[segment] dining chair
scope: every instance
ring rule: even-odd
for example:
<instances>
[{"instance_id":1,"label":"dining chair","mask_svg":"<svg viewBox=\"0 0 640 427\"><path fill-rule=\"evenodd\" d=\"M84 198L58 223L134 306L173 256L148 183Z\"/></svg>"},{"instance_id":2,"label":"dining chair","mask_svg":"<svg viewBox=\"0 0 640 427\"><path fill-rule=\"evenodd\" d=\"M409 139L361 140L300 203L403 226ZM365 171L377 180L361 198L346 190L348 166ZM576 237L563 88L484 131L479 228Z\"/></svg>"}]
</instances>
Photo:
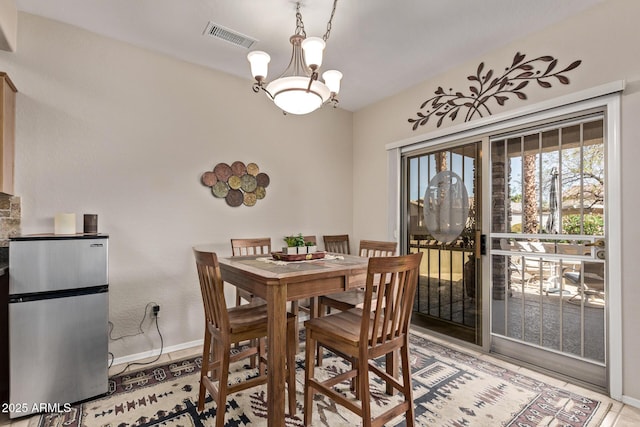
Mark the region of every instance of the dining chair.
<instances>
[{"instance_id":1,"label":"dining chair","mask_svg":"<svg viewBox=\"0 0 640 427\"><path fill-rule=\"evenodd\" d=\"M235 239L231 238L232 256L257 255L263 254L266 255L271 255L271 238L253 238ZM236 287L236 306L241 305L243 299L249 302L253 301L254 296L249 292Z\"/></svg>"},{"instance_id":2,"label":"dining chair","mask_svg":"<svg viewBox=\"0 0 640 427\"><path fill-rule=\"evenodd\" d=\"M364 304L362 309L356 308L322 317L316 317L305 322L306 334L304 406L304 425L309 427L312 417L314 395L320 393L361 417L365 426L380 426L404 413L407 426L413 426L415 421L409 360L409 327L418 280L422 252L408 255L388 257L372 257L368 262ZM356 361L348 371L322 379L315 377L314 353L317 343L337 348L339 354ZM370 388L370 371L402 394L405 399L372 419ZM396 379L387 365L387 372L378 367L373 360L386 356L389 361L395 351L399 351L401 358L402 382ZM357 388L354 400L349 394L336 390L333 386L356 377Z\"/></svg>"},{"instance_id":3,"label":"dining chair","mask_svg":"<svg viewBox=\"0 0 640 427\"><path fill-rule=\"evenodd\" d=\"M267 255L271 253L271 238L249 238L235 239L231 239L232 256L258 255L263 254ZM236 287L236 298L235 305L240 306L244 300L250 303L254 301L255 296L249 292ZM251 367L256 368L256 357L251 357ZM241 345L237 342L236 347L237 348ZM255 346L256 342L252 342L251 345Z\"/></svg>"},{"instance_id":4,"label":"dining chair","mask_svg":"<svg viewBox=\"0 0 640 427\"><path fill-rule=\"evenodd\" d=\"M364 301L364 289L359 288L318 297L318 307L317 312L319 317L324 316L327 311L333 309L342 311L361 306ZM394 256L396 254L397 242L385 241L361 240L359 250L359 256L366 257ZM318 366L322 366L323 352L319 346L317 353L317 362Z\"/></svg>"},{"instance_id":5,"label":"dining chair","mask_svg":"<svg viewBox=\"0 0 640 427\"><path fill-rule=\"evenodd\" d=\"M324 235L323 238L325 250L328 252L346 254L350 254L350 250L349 237L347 233L343 235Z\"/></svg>"},{"instance_id":6,"label":"dining chair","mask_svg":"<svg viewBox=\"0 0 640 427\"><path fill-rule=\"evenodd\" d=\"M207 390L216 403L216 427L223 427L227 395L236 392L267 383L265 340L266 342L268 320L266 303L254 303L228 308L224 295L224 288L216 253L199 251L194 248L194 252L205 313L205 329L198 403L198 411L203 411ZM296 317L287 312L287 376L289 404L289 411L292 416L296 413L295 373L295 346L288 344L298 340L295 334ZM228 384L230 363L253 356L259 355L258 376L232 384ZM251 342L258 342L257 347L245 347L231 354L231 344L249 340ZM214 385L217 379L218 385Z\"/></svg>"}]
</instances>

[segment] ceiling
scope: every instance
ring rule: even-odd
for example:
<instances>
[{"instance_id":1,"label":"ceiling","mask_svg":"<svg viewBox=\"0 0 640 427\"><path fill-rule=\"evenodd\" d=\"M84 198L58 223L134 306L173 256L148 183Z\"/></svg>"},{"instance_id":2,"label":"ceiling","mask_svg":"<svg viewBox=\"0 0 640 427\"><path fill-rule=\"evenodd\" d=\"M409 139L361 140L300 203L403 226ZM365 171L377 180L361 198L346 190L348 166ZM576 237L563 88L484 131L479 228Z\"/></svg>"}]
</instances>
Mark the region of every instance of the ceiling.
<instances>
[{"instance_id":1,"label":"ceiling","mask_svg":"<svg viewBox=\"0 0 640 427\"><path fill-rule=\"evenodd\" d=\"M341 108L355 111L436 75L471 58L481 58L483 54L580 12L605 0L401 0L338 0L336 11L322 69L337 69L343 72L342 88L339 96ZM202 34L210 21L258 40L251 50L264 50L272 56L268 80L278 76L290 61L291 49L288 39L295 32L295 0L15 0L19 10L63 22L112 38L247 79L247 89L252 85L246 54L250 50ZM301 0L301 10L307 36L321 36L325 33L333 0Z\"/></svg>"}]
</instances>

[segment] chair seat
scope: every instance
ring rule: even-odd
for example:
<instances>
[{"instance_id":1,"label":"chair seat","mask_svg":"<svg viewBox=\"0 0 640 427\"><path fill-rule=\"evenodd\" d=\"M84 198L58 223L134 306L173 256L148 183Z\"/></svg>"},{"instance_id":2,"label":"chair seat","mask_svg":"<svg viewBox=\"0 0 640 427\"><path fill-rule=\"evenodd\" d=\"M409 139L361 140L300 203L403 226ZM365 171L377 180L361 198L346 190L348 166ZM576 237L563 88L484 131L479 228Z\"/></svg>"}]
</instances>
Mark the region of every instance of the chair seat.
<instances>
[{"instance_id":1,"label":"chair seat","mask_svg":"<svg viewBox=\"0 0 640 427\"><path fill-rule=\"evenodd\" d=\"M364 302L364 289L353 289L346 291L327 295L319 297L319 304L333 308L342 311L361 306Z\"/></svg>"},{"instance_id":2,"label":"chair seat","mask_svg":"<svg viewBox=\"0 0 640 427\"><path fill-rule=\"evenodd\" d=\"M348 310L327 316L314 318L303 322L307 330L315 329L322 330L322 332L333 337L342 342L350 344L357 343L359 340L362 315L362 309L355 308Z\"/></svg>"},{"instance_id":3,"label":"chair seat","mask_svg":"<svg viewBox=\"0 0 640 427\"><path fill-rule=\"evenodd\" d=\"M228 308L230 330L232 334L239 334L250 330L255 331L259 334L266 333L268 320L268 311L266 303L254 303ZM287 312L287 320L292 319L295 317L292 313Z\"/></svg>"},{"instance_id":4,"label":"chair seat","mask_svg":"<svg viewBox=\"0 0 640 427\"><path fill-rule=\"evenodd\" d=\"M305 321L305 327L308 331L321 332L322 338L316 337L325 344L330 344L330 348L337 350L344 354L341 344L357 348L360 341L360 336L363 310L359 308L354 308L328 316L319 317ZM370 337L373 326L373 322L369 326L369 335ZM384 325L384 318L380 317L379 323ZM357 353L347 354L356 357ZM372 313L371 318L375 318ZM377 338L381 338L381 333Z\"/></svg>"}]
</instances>

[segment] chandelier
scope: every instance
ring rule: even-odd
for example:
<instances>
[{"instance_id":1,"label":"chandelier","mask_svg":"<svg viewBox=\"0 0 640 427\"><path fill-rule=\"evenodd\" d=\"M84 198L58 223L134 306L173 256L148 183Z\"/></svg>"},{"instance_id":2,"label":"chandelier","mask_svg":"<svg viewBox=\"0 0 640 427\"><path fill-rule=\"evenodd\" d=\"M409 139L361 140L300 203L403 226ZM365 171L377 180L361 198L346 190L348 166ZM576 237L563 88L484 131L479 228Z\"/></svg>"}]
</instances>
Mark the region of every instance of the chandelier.
<instances>
[{"instance_id":1,"label":"chandelier","mask_svg":"<svg viewBox=\"0 0 640 427\"><path fill-rule=\"evenodd\" d=\"M270 57L267 53L260 51L251 51L247 57L251 65L251 71L254 78L253 91L257 93L261 90L265 92L274 103L285 113L304 115L317 109L327 102L332 103L335 109L338 103L337 95L339 91L342 73L336 70L325 71L322 75L323 82L318 79L318 72L322 63L323 51L330 34L332 22L335 12L337 0L334 0L333 7L324 37L306 37L304 25L300 11L300 2L296 3L296 29L294 34L289 38L292 45L292 55L289 65L278 78L267 84L266 79Z\"/></svg>"}]
</instances>

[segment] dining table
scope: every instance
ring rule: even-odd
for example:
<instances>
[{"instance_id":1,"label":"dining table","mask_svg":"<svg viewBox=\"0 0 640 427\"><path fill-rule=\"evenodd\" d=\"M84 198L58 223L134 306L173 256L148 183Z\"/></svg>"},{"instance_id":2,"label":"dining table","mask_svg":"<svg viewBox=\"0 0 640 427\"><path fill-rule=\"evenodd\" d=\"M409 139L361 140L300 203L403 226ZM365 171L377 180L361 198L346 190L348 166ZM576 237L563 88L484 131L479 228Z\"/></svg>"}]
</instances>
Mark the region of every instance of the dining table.
<instances>
[{"instance_id":1,"label":"dining table","mask_svg":"<svg viewBox=\"0 0 640 427\"><path fill-rule=\"evenodd\" d=\"M267 397L267 422L269 427L281 427L285 425L285 385L286 363L286 332L287 302L316 297L365 286L368 258L352 255L327 253L323 258L291 262L276 260L272 256L259 255L224 257L219 259L222 280L244 290L266 301L269 319L268 324ZM311 307L311 316L314 317L314 307Z\"/></svg>"}]
</instances>

